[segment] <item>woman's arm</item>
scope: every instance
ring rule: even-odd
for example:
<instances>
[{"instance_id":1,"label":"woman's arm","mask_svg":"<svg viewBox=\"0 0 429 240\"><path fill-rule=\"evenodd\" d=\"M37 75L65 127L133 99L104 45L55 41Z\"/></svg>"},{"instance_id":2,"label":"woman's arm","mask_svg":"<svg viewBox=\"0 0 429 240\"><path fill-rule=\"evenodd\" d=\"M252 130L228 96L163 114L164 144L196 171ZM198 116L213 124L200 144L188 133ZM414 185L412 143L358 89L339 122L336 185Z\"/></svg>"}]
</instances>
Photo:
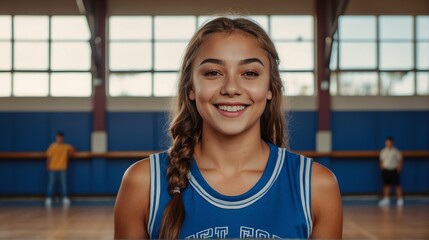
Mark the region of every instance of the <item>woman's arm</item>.
<instances>
[{"instance_id":1,"label":"woman's arm","mask_svg":"<svg viewBox=\"0 0 429 240\"><path fill-rule=\"evenodd\" d=\"M124 175L116 200L114 214L114 218L115 231L114 235L115 239L126 239L131 238L135 239L140 238L148 238L147 228L148 216L150 201L150 164L149 160L143 160L134 164L128 168Z\"/></svg>"},{"instance_id":2,"label":"woman's arm","mask_svg":"<svg viewBox=\"0 0 429 240\"><path fill-rule=\"evenodd\" d=\"M311 195L312 193L312 206L313 228L311 238L330 239L342 239L342 222L343 218L341 197L337 181L335 175L329 170L318 163L313 163L312 178L311 182L312 186Z\"/></svg>"}]
</instances>

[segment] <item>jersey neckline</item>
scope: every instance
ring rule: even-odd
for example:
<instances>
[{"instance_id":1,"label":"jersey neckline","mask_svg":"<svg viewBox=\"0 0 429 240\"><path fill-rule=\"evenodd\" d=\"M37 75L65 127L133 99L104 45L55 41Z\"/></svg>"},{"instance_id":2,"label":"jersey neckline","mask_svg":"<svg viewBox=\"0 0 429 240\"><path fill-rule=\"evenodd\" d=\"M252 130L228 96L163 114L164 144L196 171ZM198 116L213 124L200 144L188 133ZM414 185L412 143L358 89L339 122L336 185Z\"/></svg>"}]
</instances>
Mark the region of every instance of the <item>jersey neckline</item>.
<instances>
[{"instance_id":1,"label":"jersey neckline","mask_svg":"<svg viewBox=\"0 0 429 240\"><path fill-rule=\"evenodd\" d=\"M262 175L255 185L245 193L234 196L223 195L211 187L204 178L201 173L195 160L192 163L191 170L188 174L190 185L204 198L209 202L214 205L222 208L233 209L241 208L247 206L256 201L266 193L278 177L282 167L284 159L285 149L282 149L271 143L267 142L269 146L270 152L266 166Z\"/></svg>"}]
</instances>

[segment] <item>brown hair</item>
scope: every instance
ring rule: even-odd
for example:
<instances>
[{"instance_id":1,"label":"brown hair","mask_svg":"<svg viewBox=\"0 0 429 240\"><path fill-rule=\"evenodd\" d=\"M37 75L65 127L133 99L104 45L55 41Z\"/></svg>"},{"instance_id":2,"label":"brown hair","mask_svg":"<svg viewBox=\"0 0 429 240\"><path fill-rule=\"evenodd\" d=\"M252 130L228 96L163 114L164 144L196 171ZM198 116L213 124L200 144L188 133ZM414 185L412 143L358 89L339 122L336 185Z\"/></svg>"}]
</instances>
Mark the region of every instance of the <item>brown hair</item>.
<instances>
[{"instance_id":1,"label":"brown hair","mask_svg":"<svg viewBox=\"0 0 429 240\"><path fill-rule=\"evenodd\" d=\"M210 21L197 31L189 43L185 52L180 72L178 87L178 95L175 100L174 109L171 116L170 125L170 132L172 139L172 145L169 150L170 164L167 170L168 181L168 191L173 197L165 209L161 225L160 235L159 239L173 239L178 238L185 216L185 212L184 205L181 193L173 189L178 188L182 191L187 187L188 183L187 175L190 169L195 146L200 140L202 132L202 120L198 112L194 101L189 100L189 93L192 88L192 65L202 44L211 34L218 33L224 33L231 34L237 32L244 33L255 38L261 48L265 50L270 62L270 73L269 88L272 92L273 98L267 102L265 110L261 117L261 139L271 142L281 147L287 147L285 118L282 107L283 87L278 68L279 58L273 43L265 31L259 25L248 19L244 18L237 18L233 19L224 17L220 17Z\"/></svg>"}]
</instances>

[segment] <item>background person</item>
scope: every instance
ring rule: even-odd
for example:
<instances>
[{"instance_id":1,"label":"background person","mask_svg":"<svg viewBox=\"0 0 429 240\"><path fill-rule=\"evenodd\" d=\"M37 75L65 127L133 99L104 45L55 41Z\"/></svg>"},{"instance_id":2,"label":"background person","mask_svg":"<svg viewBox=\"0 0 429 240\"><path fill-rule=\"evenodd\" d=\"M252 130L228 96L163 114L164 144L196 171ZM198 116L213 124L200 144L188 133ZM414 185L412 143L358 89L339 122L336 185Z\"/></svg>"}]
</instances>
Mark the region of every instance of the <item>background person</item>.
<instances>
[{"instance_id":1,"label":"background person","mask_svg":"<svg viewBox=\"0 0 429 240\"><path fill-rule=\"evenodd\" d=\"M58 179L61 187L61 193L62 201L63 205L69 205L70 201L67 195L67 176L68 158L76 151L74 147L70 144L64 143L64 133L58 132L56 135L56 141L52 143L49 147L47 151L47 164L48 176L47 197L45 201L46 206L51 206L52 202L53 192L55 184L58 181Z\"/></svg>"},{"instance_id":2,"label":"background person","mask_svg":"<svg viewBox=\"0 0 429 240\"><path fill-rule=\"evenodd\" d=\"M380 167L382 172L383 188L383 197L379 204L381 206L387 206L390 204L390 200L389 196L392 184L395 187L396 194L397 200L397 206L403 206L404 203L402 189L400 185L400 173L402 169L403 163L402 155L398 149L394 145L394 141L392 137L387 137L385 141L385 148L382 149L380 153Z\"/></svg>"}]
</instances>

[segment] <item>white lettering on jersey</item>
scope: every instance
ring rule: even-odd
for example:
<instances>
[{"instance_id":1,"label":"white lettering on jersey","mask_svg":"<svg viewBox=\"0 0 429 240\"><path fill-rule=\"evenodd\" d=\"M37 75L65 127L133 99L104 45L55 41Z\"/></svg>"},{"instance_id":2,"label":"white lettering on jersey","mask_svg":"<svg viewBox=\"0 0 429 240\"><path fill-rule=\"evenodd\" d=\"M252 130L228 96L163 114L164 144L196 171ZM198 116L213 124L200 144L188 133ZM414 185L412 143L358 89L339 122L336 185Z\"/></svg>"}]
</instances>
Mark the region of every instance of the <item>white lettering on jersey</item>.
<instances>
[{"instance_id":1,"label":"white lettering on jersey","mask_svg":"<svg viewBox=\"0 0 429 240\"><path fill-rule=\"evenodd\" d=\"M215 234L216 238L226 238L226 237L228 234L228 227L216 227L215 230Z\"/></svg>"},{"instance_id":2,"label":"white lettering on jersey","mask_svg":"<svg viewBox=\"0 0 429 240\"><path fill-rule=\"evenodd\" d=\"M240 229L240 238L252 238L256 237L254 235L254 229L249 227L241 226Z\"/></svg>"},{"instance_id":3,"label":"white lettering on jersey","mask_svg":"<svg viewBox=\"0 0 429 240\"><path fill-rule=\"evenodd\" d=\"M227 238L229 232L229 228L228 226L224 226L222 227L208 228L197 233L189 236L184 239L198 238L200 239L211 238L219 238L217 239ZM241 226L240 229L240 238L275 238L279 239L278 235L271 234L267 231L260 229L256 229L251 227Z\"/></svg>"}]
</instances>

